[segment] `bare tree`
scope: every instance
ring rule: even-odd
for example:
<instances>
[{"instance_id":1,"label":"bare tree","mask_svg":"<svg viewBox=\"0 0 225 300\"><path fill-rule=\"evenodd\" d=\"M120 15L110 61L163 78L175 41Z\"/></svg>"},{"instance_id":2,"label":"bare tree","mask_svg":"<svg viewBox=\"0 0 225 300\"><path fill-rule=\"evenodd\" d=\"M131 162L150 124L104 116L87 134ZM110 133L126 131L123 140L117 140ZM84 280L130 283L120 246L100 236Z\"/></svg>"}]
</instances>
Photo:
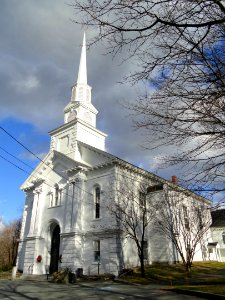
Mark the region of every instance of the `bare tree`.
<instances>
[{"instance_id":1,"label":"bare tree","mask_svg":"<svg viewBox=\"0 0 225 300\"><path fill-rule=\"evenodd\" d=\"M4 226L5 227L1 230L0 239L0 249L1 253L0 262L0 268L11 268L16 262L18 240L20 236L21 221L22 220L18 219Z\"/></svg>"},{"instance_id":2,"label":"bare tree","mask_svg":"<svg viewBox=\"0 0 225 300\"><path fill-rule=\"evenodd\" d=\"M177 63L174 64L172 60L162 69L162 73L156 78L152 77L151 82L156 88L152 95L147 94L140 98L135 104L130 106L135 112L139 119L136 119L136 125L146 131L148 135L147 144L151 143L152 147L157 147L174 146L179 147L179 151L174 151L174 154L161 157L161 162L165 166L179 164L187 168L182 170L189 182L195 180L195 189L196 187L196 181L201 187L203 184L205 189L212 189L218 191L223 190L225 156L224 155L224 141L225 125L224 121L225 109L225 99L224 95L225 81L225 67L224 63L225 53L221 36L220 42L215 38L211 39L211 35L204 40L204 43L200 43L191 51L184 54L182 52L184 45L177 43L176 45L178 53L177 58ZM189 36L189 42L195 45ZM165 47L169 47L165 42Z\"/></svg>"},{"instance_id":3,"label":"bare tree","mask_svg":"<svg viewBox=\"0 0 225 300\"><path fill-rule=\"evenodd\" d=\"M150 0L146 1L126 0L121 1L117 0L96 1L92 0L74 0L72 6L80 14L81 18L76 16L76 22L94 28L96 33L92 42L107 41L108 51L115 55L119 54L123 55L124 60L131 59L137 66L130 78L134 83L143 80L149 82L146 94L141 95L136 104L126 104L134 113L136 126L146 131L147 139L146 148L161 147L172 145L180 148L175 155L162 157L162 162L166 164L181 164L192 170L184 173L189 174L188 179L195 179L200 185L205 184L205 188L217 190L224 190L222 183L224 179L224 136L225 128L224 124L225 104L224 90L225 86L225 53L224 49L225 29L225 6L224 1L216 0L168 0L160 1Z\"/></svg>"},{"instance_id":4,"label":"bare tree","mask_svg":"<svg viewBox=\"0 0 225 300\"><path fill-rule=\"evenodd\" d=\"M148 237L147 232L148 227L152 221L154 213L152 209L149 206L146 201L146 196L147 186L150 184L146 182L143 183L143 178L141 181L138 175L129 173L125 170L120 170L117 174L113 184L111 186L109 194L110 200L110 204L108 208L114 217L116 218L117 224L120 229L122 236L129 238L134 241L136 246L137 252L139 258L141 270L141 276L145 278L145 269L144 267L145 259L147 259L147 245L146 241Z\"/></svg>"},{"instance_id":5,"label":"bare tree","mask_svg":"<svg viewBox=\"0 0 225 300\"><path fill-rule=\"evenodd\" d=\"M108 208L117 221L117 224L123 236L134 241L139 259L140 263L142 276L145 277L145 272L144 267L146 256L151 257L151 262L158 261L159 257L164 261L172 260L175 261L181 261L185 268L187 274L190 274L192 263L195 255L199 251L200 259L207 260L207 244L210 237L211 213L211 202L206 199L178 186L164 182L156 181L151 178L143 177L139 174L129 172L126 168L119 167L114 178L113 178L110 191L108 195L110 199L110 204ZM151 241L149 246L150 253L146 254L146 242ZM157 242L157 248L154 247Z\"/></svg>"},{"instance_id":6,"label":"bare tree","mask_svg":"<svg viewBox=\"0 0 225 300\"><path fill-rule=\"evenodd\" d=\"M163 233L172 243L175 247L178 254L178 260L181 260L188 274L190 273L193 260L196 252L201 251L203 259L207 259L207 253L206 244L209 237L209 229L212 222L210 212L211 204L209 201L202 198L196 199L197 196L192 194L188 191L182 192L177 189L171 189L164 185L164 190L160 192L149 191L147 199L153 207L154 205L156 197L160 202L160 206L158 202L156 210L156 216L154 221L154 225L159 233ZM160 196L157 194L160 193Z\"/></svg>"}]
</instances>

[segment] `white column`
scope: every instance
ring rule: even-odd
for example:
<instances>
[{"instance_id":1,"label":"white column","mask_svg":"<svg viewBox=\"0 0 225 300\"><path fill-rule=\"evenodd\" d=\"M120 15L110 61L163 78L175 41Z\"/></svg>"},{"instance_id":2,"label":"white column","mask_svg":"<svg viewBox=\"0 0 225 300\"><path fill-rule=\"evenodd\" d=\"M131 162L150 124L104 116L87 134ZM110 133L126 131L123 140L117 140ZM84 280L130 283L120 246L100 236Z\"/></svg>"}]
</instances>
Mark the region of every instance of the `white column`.
<instances>
[{"instance_id":1,"label":"white column","mask_svg":"<svg viewBox=\"0 0 225 300\"><path fill-rule=\"evenodd\" d=\"M34 195L33 202L32 213L31 217L30 228L29 235L31 236L36 234L36 226L38 215L39 198L41 190L42 189L35 189L33 193Z\"/></svg>"}]
</instances>

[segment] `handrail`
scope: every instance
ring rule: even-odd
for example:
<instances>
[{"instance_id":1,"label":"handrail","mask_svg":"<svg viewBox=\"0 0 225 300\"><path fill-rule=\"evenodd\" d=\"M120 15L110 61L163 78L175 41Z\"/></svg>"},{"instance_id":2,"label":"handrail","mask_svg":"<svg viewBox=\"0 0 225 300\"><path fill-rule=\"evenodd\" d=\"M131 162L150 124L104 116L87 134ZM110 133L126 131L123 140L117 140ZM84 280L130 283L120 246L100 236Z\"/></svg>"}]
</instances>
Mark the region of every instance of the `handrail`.
<instances>
[{"instance_id":1,"label":"handrail","mask_svg":"<svg viewBox=\"0 0 225 300\"><path fill-rule=\"evenodd\" d=\"M93 264L88 266L88 271L89 275L91 275L91 271L97 268L98 274L99 276L99 268L101 264L100 263L96 263L96 264L93 265ZM92 266L92 269L91 267Z\"/></svg>"},{"instance_id":2,"label":"handrail","mask_svg":"<svg viewBox=\"0 0 225 300\"><path fill-rule=\"evenodd\" d=\"M33 268L34 264L31 264L28 268L28 274L31 275L33 274ZM31 269L31 273L30 271Z\"/></svg>"}]
</instances>

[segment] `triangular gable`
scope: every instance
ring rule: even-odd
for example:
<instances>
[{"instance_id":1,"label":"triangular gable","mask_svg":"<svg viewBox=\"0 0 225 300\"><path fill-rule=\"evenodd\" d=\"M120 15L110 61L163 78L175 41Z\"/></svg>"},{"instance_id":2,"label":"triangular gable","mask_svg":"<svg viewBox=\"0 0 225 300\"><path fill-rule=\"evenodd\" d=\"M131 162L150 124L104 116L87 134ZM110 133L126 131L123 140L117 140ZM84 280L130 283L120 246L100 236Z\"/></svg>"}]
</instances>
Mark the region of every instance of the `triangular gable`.
<instances>
[{"instance_id":1,"label":"triangular gable","mask_svg":"<svg viewBox=\"0 0 225 300\"><path fill-rule=\"evenodd\" d=\"M49 172L55 172L55 170L54 170L59 164L63 166L65 170L69 168L74 168L78 166L87 167L89 167L83 163L77 162L76 161L57 151L53 150L53 151L49 152L45 157L38 165L28 178L25 181L21 186L21 190L24 190L32 187L36 184L37 184L46 180Z\"/></svg>"}]
</instances>

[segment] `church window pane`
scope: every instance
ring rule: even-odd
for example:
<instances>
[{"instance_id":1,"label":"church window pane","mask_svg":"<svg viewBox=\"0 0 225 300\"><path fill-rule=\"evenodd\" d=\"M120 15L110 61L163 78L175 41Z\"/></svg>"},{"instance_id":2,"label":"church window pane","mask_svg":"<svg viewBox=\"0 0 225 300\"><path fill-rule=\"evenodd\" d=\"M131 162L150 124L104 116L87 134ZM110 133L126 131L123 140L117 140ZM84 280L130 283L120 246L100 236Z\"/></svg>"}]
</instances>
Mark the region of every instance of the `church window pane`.
<instances>
[{"instance_id":1,"label":"church window pane","mask_svg":"<svg viewBox=\"0 0 225 300\"><path fill-rule=\"evenodd\" d=\"M146 194L142 192L139 192L139 202L140 208L145 209L146 205Z\"/></svg>"},{"instance_id":2,"label":"church window pane","mask_svg":"<svg viewBox=\"0 0 225 300\"><path fill-rule=\"evenodd\" d=\"M50 193L49 196L49 207L52 207L54 205L53 200L53 193Z\"/></svg>"},{"instance_id":3,"label":"church window pane","mask_svg":"<svg viewBox=\"0 0 225 300\"><path fill-rule=\"evenodd\" d=\"M140 217L144 225L145 224L146 226L147 222L147 217L146 202L146 194L143 192L139 192L139 201L140 213Z\"/></svg>"},{"instance_id":4,"label":"church window pane","mask_svg":"<svg viewBox=\"0 0 225 300\"><path fill-rule=\"evenodd\" d=\"M56 184L55 187L55 201L54 206L59 206L61 203L62 190L58 188L60 187Z\"/></svg>"},{"instance_id":5,"label":"church window pane","mask_svg":"<svg viewBox=\"0 0 225 300\"><path fill-rule=\"evenodd\" d=\"M190 230L189 221L187 207L185 206L183 206L183 210L184 222L184 227L187 228L185 229L189 231Z\"/></svg>"},{"instance_id":6,"label":"church window pane","mask_svg":"<svg viewBox=\"0 0 225 300\"><path fill-rule=\"evenodd\" d=\"M100 260L100 240L95 240L94 243L94 260L95 262L99 262Z\"/></svg>"},{"instance_id":7,"label":"church window pane","mask_svg":"<svg viewBox=\"0 0 225 300\"><path fill-rule=\"evenodd\" d=\"M198 221L199 225L199 229L202 230L203 228L203 227L202 212L200 208L198 208L197 211Z\"/></svg>"},{"instance_id":8,"label":"church window pane","mask_svg":"<svg viewBox=\"0 0 225 300\"><path fill-rule=\"evenodd\" d=\"M95 218L97 218L95 219L100 218L100 189L98 186L95 190Z\"/></svg>"},{"instance_id":9,"label":"church window pane","mask_svg":"<svg viewBox=\"0 0 225 300\"><path fill-rule=\"evenodd\" d=\"M225 245L225 232L223 232L222 235L223 242Z\"/></svg>"},{"instance_id":10,"label":"church window pane","mask_svg":"<svg viewBox=\"0 0 225 300\"><path fill-rule=\"evenodd\" d=\"M63 190L59 189L57 191L57 195L56 199L57 197L57 202L54 204L57 206L61 205L61 199L62 191Z\"/></svg>"},{"instance_id":11,"label":"church window pane","mask_svg":"<svg viewBox=\"0 0 225 300\"><path fill-rule=\"evenodd\" d=\"M59 188L57 184L55 187L55 206L59 205L58 204L58 199L59 201L58 197L59 195L58 194Z\"/></svg>"}]
</instances>

